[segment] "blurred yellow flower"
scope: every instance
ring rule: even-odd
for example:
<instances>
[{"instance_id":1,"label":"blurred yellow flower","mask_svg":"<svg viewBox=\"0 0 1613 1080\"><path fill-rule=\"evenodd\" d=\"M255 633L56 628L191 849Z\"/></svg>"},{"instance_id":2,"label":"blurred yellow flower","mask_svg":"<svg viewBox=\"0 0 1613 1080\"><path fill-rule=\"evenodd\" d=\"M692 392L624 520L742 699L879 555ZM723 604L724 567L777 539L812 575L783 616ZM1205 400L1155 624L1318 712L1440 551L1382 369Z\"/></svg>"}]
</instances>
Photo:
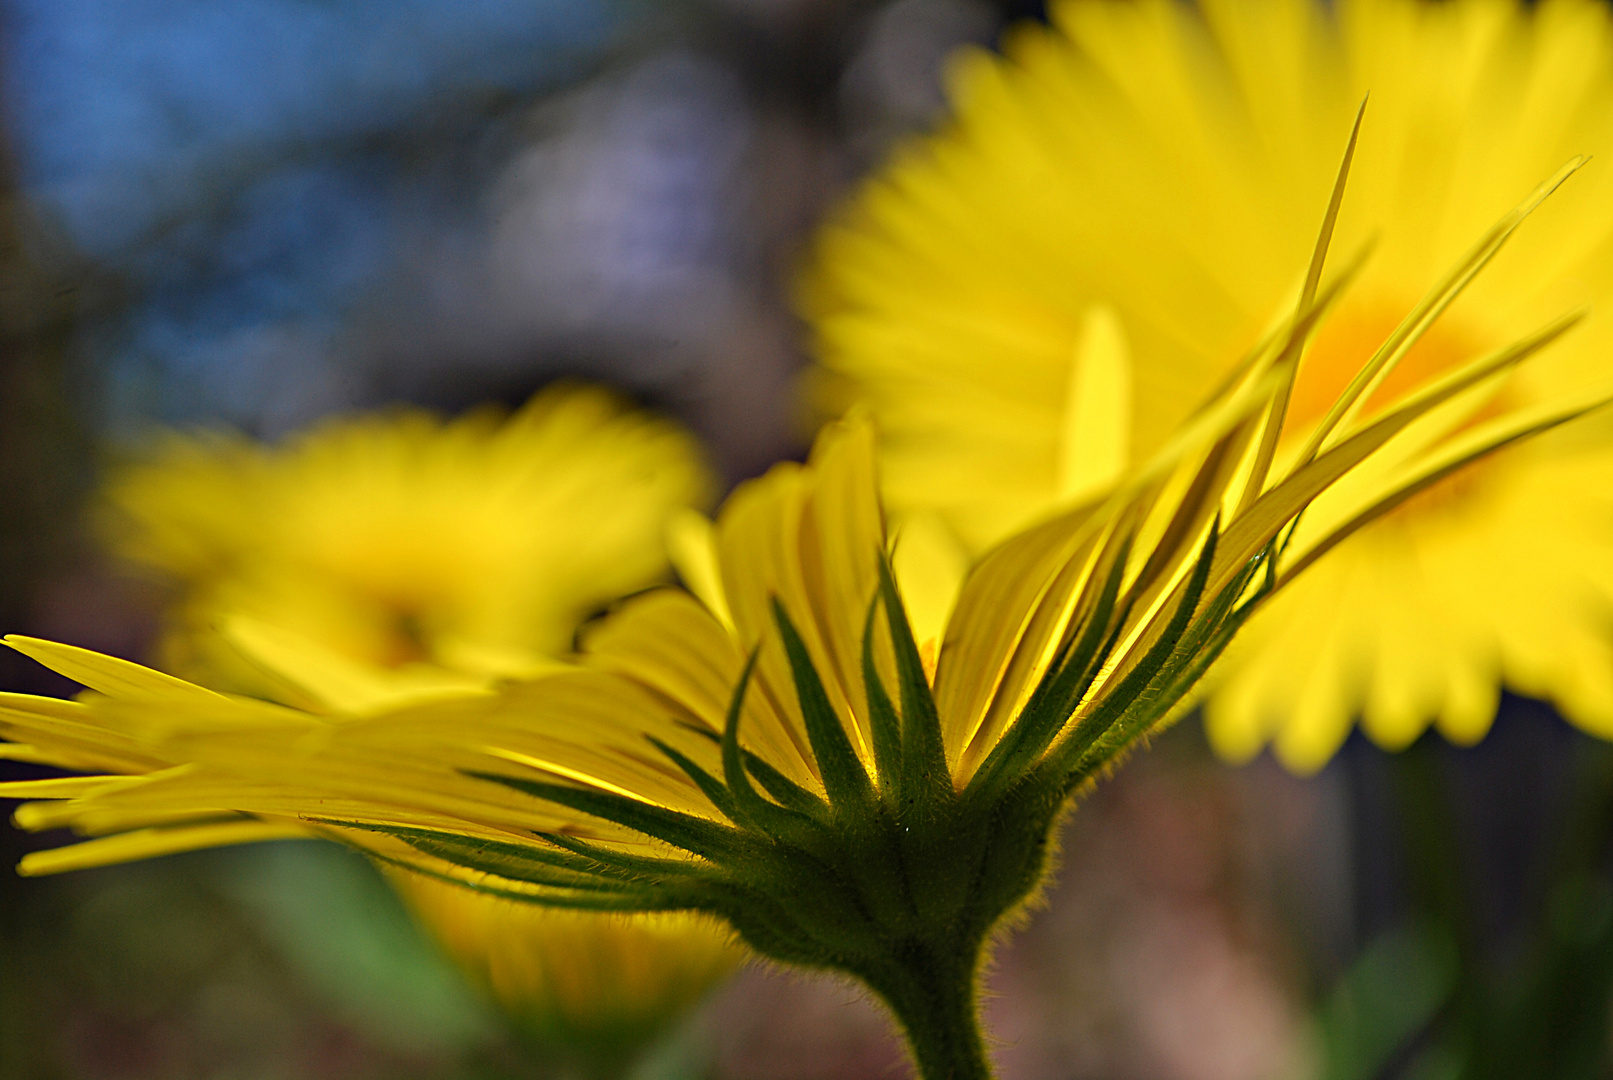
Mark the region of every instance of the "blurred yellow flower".
<instances>
[{"instance_id":1,"label":"blurred yellow flower","mask_svg":"<svg viewBox=\"0 0 1613 1080\"><path fill-rule=\"evenodd\" d=\"M567 1049L604 1076L628 1066L646 1038L699 1002L709 989L732 972L741 953L730 931L708 915L685 912L631 915L562 910L468 892L462 885L442 882L399 870L388 876L406 885L411 904L463 970L545 1046Z\"/></svg>"},{"instance_id":2,"label":"blurred yellow flower","mask_svg":"<svg viewBox=\"0 0 1613 1080\"><path fill-rule=\"evenodd\" d=\"M275 448L232 435L168 436L154 456L116 471L103 492L102 531L114 551L177 588L163 647L167 667L215 685L321 711L358 713L448 692L476 692L494 679L557 669L581 620L607 602L666 576L666 523L708 497L711 484L693 439L672 424L632 410L602 388L563 385L544 391L507 419L491 409L446 423L418 411L331 419ZM601 1068L631 1054L737 964L740 954L730 932L711 920L691 915L605 917L522 906L400 871L390 878L445 949L532 1034Z\"/></svg>"},{"instance_id":3,"label":"blurred yellow flower","mask_svg":"<svg viewBox=\"0 0 1613 1080\"><path fill-rule=\"evenodd\" d=\"M1592 306L1586 326L1506 386L1505 405L1540 401L1608 371L1613 342L1613 170L1613 16L1594 0L1342 0L1054 1L1051 27L1027 27L1006 37L1003 56L969 53L953 69L957 118L941 133L907 146L826 234L803 294L824 356L816 386L825 402L868 401L882 431L886 497L894 513L972 553L1110 483L1126 462L1148 454L1292 305L1307 242L1332 175L1334 140L1369 90L1371 98L1337 232L1342 251L1378 241L1359 278L1310 343L1293 394L1283 452L1293 451L1358 367L1413 308L1430 276L1457 258L1489 222L1573 154L1599 155L1429 330L1365 404L1370 417L1464 360L1491 351L1572 303ZM1380 745L1403 747L1434 721L1449 739L1472 743L1489 728L1501 683L1549 699L1586 730L1613 737L1613 642L1604 625L1613 587L1613 439L1604 421L1536 441L1437 486L1360 533L1259 613L1220 666L1206 716L1213 745L1234 760L1252 756L1269 740L1291 768L1315 770L1338 748L1355 717Z\"/></svg>"},{"instance_id":4,"label":"blurred yellow flower","mask_svg":"<svg viewBox=\"0 0 1613 1080\"><path fill-rule=\"evenodd\" d=\"M486 409L446 423L419 411L330 419L276 447L228 434L170 435L148 458L115 471L103 490L101 530L113 552L179 586L162 659L168 670L264 689L219 632L222 616L245 616L324 646L358 664L406 672L416 665L459 672L473 678L524 673L569 649L578 623L606 602L655 581L666 572L664 529L674 512L710 498L711 484L694 441L676 426L633 410L602 388L561 385L540 393L511 417Z\"/></svg>"}]
</instances>

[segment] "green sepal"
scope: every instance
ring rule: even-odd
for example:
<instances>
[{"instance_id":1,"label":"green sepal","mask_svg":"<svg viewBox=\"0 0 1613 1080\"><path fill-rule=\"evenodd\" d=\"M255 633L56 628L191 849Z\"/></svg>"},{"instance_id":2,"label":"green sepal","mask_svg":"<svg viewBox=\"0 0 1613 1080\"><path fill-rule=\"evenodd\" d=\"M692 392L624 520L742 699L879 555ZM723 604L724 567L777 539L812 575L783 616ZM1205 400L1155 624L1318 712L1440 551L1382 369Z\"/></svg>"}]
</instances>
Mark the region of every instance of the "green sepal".
<instances>
[{"instance_id":1,"label":"green sepal","mask_svg":"<svg viewBox=\"0 0 1613 1080\"><path fill-rule=\"evenodd\" d=\"M1192 688L1228 645L1269 589L1264 583L1255 598L1240 605L1237 600L1264 565L1268 570L1274 563L1269 546L1237 575L1205 609L1205 613L1179 646L1182 659L1175 676L1157 695L1162 715L1174 707Z\"/></svg>"},{"instance_id":2,"label":"green sepal","mask_svg":"<svg viewBox=\"0 0 1613 1080\"><path fill-rule=\"evenodd\" d=\"M1109 737L1113 728L1123 720L1136 701L1174 654L1178 643L1188 629L1209 577L1219 533L1219 517L1217 513L1176 609L1156 642L1099 707L1053 751L1049 763L1053 771L1067 776L1097 767L1124 748L1124 743Z\"/></svg>"},{"instance_id":3,"label":"green sepal","mask_svg":"<svg viewBox=\"0 0 1613 1080\"><path fill-rule=\"evenodd\" d=\"M614 881L599 881L597 869L562 851L553 852L530 846L417 827L384 825L329 819L317 819L321 824L391 836L428 855L462 867L525 883L563 888L624 890L648 884L660 884L659 880L639 877L622 878L619 874Z\"/></svg>"},{"instance_id":4,"label":"green sepal","mask_svg":"<svg viewBox=\"0 0 1613 1080\"><path fill-rule=\"evenodd\" d=\"M502 888L484 881L470 881L370 849L365 851L372 859L429 878L506 899L562 908L581 908L589 910L636 911L676 910L688 906L687 899L661 883L634 884L624 881L603 881L595 875L574 874L571 881L546 880L531 867L522 866L519 873L511 872L508 860L488 859L450 843L436 844L430 838L453 839L458 835L429 830L331 819L310 819L331 827L389 835L404 841L426 856L505 880L540 886L541 893ZM522 852L542 866L546 862L528 848ZM575 877L591 877L584 881L575 881Z\"/></svg>"},{"instance_id":5,"label":"green sepal","mask_svg":"<svg viewBox=\"0 0 1613 1080\"><path fill-rule=\"evenodd\" d=\"M820 819L828 813L829 806L823 799L790 779L755 753L742 749L742 755L747 771L773 799L782 805L815 819ZM721 746L722 735L701 729L690 728L698 734Z\"/></svg>"},{"instance_id":6,"label":"green sepal","mask_svg":"<svg viewBox=\"0 0 1613 1080\"><path fill-rule=\"evenodd\" d=\"M735 805L734 799L728 787L702 767L682 753L655 736L646 734L645 738L676 765L695 783L718 810L736 824L744 824Z\"/></svg>"},{"instance_id":7,"label":"green sepal","mask_svg":"<svg viewBox=\"0 0 1613 1080\"><path fill-rule=\"evenodd\" d=\"M810 819L800 813L769 801L756 792L746 771L739 741L739 732L744 700L759 654L757 649L749 657L731 698L725 719L721 748L724 777L734 802L734 820L739 824L756 828L776 838L794 834L805 824L810 824Z\"/></svg>"},{"instance_id":8,"label":"green sepal","mask_svg":"<svg viewBox=\"0 0 1613 1080\"><path fill-rule=\"evenodd\" d=\"M636 831L713 861L731 859L740 854L744 834L729 826L613 793L478 771L466 771L465 775L503 785L524 794L592 815Z\"/></svg>"},{"instance_id":9,"label":"green sepal","mask_svg":"<svg viewBox=\"0 0 1613 1080\"><path fill-rule=\"evenodd\" d=\"M1078 632L1066 640L1021 713L1004 734L970 782L967 790L975 797L987 796L1000 790L1031 767L1058 736L1103 666L1115 639L1116 630L1112 625L1131 543L1129 536L1118 548L1098 598Z\"/></svg>"},{"instance_id":10,"label":"green sepal","mask_svg":"<svg viewBox=\"0 0 1613 1080\"><path fill-rule=\"evenodd\" d=\"M861 661L865 692L868 702L874 754L879 786L883 791L890 792L898 786L901 758L901 734L900 719L877 671L874 653L874 627L881 596L877 592L869 604L865 618Z\"/></svg>"},{"instance_id":11,"label":"green sepal","mask_svg":"<svg viewBox=\"0 0 1613 1080\"><path fill-rule=\"evenodd\" d=\"M546 860L533 858L515 845L481 841L480 837L456 839L398 836L412 847L424 854L467 868L493 874L502 878L531 884L584 891L628 893L647 883L622 879L604 880L586 871L559 868Z\"/></svg>"},{"instance_id":12,"label":"green sepal","mask_svg":"<svg viewBox=\"0 0 1613 1080\"><path fill-rule=\"evenodd\" d=\"M1221 437L1214 445L1199 468L1166 528L1158 539L1133 584L1134 591L1148 587L1175 557L1184 543L1204 525L1216 486L1215 477L1221 468L1228 464L1234 447L1247 446L1248 434L1240 428ZM1212 534L1219 532L1220 512L1216 511Z\"/></svg>"},{"instance_id":13,"label":"green sepal","mask_svg":"<svg viewBox=\"0 0 1613 1080\"><path fill-rule=\"evenodd\" d=\"M829 806L823 799L790 779L755 753L744 750L743 756L746 769L770 796L782 805L814 819L824 818L829 812Z\"/></svg>"},{"instance_id":14,"label":"green sepal","mask_svg":"<svg viewBox=\"0 0 1613 1080\"><path fill-rule=\"evenodd\" d=\"M1221 655L1252 612L1252 604L1233 608L1236 594L1246 587L1255 569L1251 567L1249 573L1235 579L1232 586L1223 591L1225 602L1218 596L1215 610L1208 611L1201 633L1190 649L1178 648L1184 661L1168 671L1169 678L1155 677L1160 688L1146 693L1152 703L1145 709L1137 709L1135 717L1128 717L1118 741L1123 743L1128 737L1147 731L1168 717ZM1093 762L1090 767L1079 766L1066 780L1063 789L1066 793L1073 792L1102 762Z\"/></svg>"},{"instance_id":15,"label":"green sepal","mask_svg":"<svg viewBox=\"0 0 1613 1080\"><path fill-rule=\"evenodd\" d=\"M1205 608L1201 616L1195 620L1177 642L1166 662L1150 681L1106 738L1117 746L1124 746L1148 730L1171 710L1207 667L1206 645L1232 609L1238 592L1247 584L1247 567L1234 581L1233 585L1223 589Z\"/></svg>"},{"instance_id":16,"label":"green sepal","mask_svg":"<svg viewBox=\"0 0 1613 1080\"><path fill-rule=\"evenodd\" d=\"M464 888L479 894L532 905L559 909L630 914L692 910L695 906L687 895L673 890L647 890L617 898L579 892L558 890L540 893L503 889L485 882L472 882L400 859L370 851L365 851L372 860L427 878Z\"/></svg>"},{"instance_id":17,"label":"green sepal","mask_svg":"<svg viewBox=\"0 0 1613 1080\"><path fill-rule=\"evenodd\" d=\"M545 831L533 833L537 837L561 850L554 853L555 857L567 859L566 865L586 868L588 872L618 875L625 874L635 879L642 879L664 886L668 877L701 882L710 876L710 867L684 860L632 854L615 850L559 832Z\"/></svg>"},{"instance_id":18,"label":"green sepal","mask_svg":"<svg viewBox=\"0 0 1613 1080\"><path fill-rule=\"evenodd\" d=\"M938 711L894 576L884 553L880 551L878 561L880 584L896 661L901 705L902 763L901 788L905 799L910 800L925 792L933 794L943 788L949 793L952 787Z\"/></svg>"},{"instance_id":19,"label":"green sepal","mask_svg":"<svg viewBox=\"0 0 1613 1080\"><path fill-rule=\"evenodd\" d=\"M851 808L865 808L872 800L872 791L868 776L830 702L826 691L809 653L783 606L775 597L772 602L773 611L785 648L803 717L804 725L831 804Z\"/></svg>"}]
</instances>

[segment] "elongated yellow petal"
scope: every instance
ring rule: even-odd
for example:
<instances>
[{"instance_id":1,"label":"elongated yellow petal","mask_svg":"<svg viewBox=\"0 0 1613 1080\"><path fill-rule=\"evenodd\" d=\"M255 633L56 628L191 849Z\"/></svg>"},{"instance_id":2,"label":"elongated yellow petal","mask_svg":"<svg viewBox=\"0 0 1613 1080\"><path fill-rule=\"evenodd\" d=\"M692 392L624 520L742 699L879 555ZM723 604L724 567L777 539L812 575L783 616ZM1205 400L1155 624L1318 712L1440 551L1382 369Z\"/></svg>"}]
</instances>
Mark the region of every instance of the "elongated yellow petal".
<instances>
[{"instance_id":1,"label":"elongated yellow petal","mask_svg":"<svg viewBox=\"0 0 1613 1080\"><path fill-rule=\"evenodd\" d=\"M1065 414L1065 427L1059 449L1057 489L1060 501L1076 502L1107 490L1122 477L1130 458L1133 374L1129 349L1117 312L1106 306L1096 306L1088 312L1075 349Z\"/></svg>"},{"instance_id":2,"label":"elongated yellow petal","mask_svg":"<svg viewBox=\"0 0 1613 1080\"><path fill-rule=\"evenodd\" d=\"M922 513L908 517L899 526L892 558L892 568L908 611L915 638L922 649L930 649L929 657L932 664L968 568L967 554L940 516L933 513Z\"/></svg>"},{"instance_id":3,"label":"elongated yellow petal","mask_svg":"<svg viewBox=\"0 0 1613 1080\"><path fill-rule=\"evenodd\" d=\"M695 510L686 508L671 516L667 525L667 545L672 564L687 587L728 631L734 631L734 623L723 586L718 560L715 529L709 518Z\"/></svg>"},{"instance_id":4,"label":"elongated yellow petal","mask_svg":"<svg viewBox=\"0 0 1613 1080\"><path fill-rule=\"evenodd\" d=\"M1092 523L1092 506L1067 514L1008 541L983 559L966 579L943 645L935 678L935 693L950 761L956 766L988 716L996 699L1017 701L1027 689L1022 682L1003 686L1003 681L1038 609L1066 567L1078 563L1081 551L1090 551L1098 538L1098 530ZM1030 651L1040 650L1046 638L1032 643ZM1079 582L1070 581L1066 587L1072 591Z\"/></svg>"},{"instance_id":5,"label":"elongated yellow petal","mask_svg":"<svg viewBox=\"0 0 1613 1080\"><path fill-rule=\"evenodd\" d=\"M1604 408L1613 402L1613 386L1576 395L1568 400L1519 411L1474 428L1454 438L1384 485L1388 491L1369 505L1356 510L1347 520L1334 525L1314 544L1295 552L1296 559L1284 568L1280 582L1288 582L1350 536L1451 474L1498 450Z\"/></svg>"},{"instance_id":6,"label":"elongated yellow petal","mask_svg":"<svg viewBox=\"0 0 1613 1080\"><path fill-rule=\"evenodd\" d=\"M214 847L309 836L307 830L296 825L253 821L240 821L173 829L150 829L92 840L70 846L26 854L18 865L18 872L26 876L41 876Z\"/></svg>"},{"instance_id":7,"label":"elongated yellow petal","mask_svg":"<svg viewBox=\"0 0 1613 1080\"><path fill-rule=\"evenodd\" d=\"M293 692L336 711L355 715L445 694L458 694L484 688L485 681L450 669L419 666L390 669L358 662L306 636L240 613L220 619L219 634L269 675Z\"/></svg>"},{"instance_id":8,"label":"elongated yellow petal","mask_svg":"<svg viewBox=\"0 0 1613 1080\"><path fill-rule=\"evenodd\" d=\"M585 663L629 677L686 710L679 721L718 736L746 658L737 641L719 627L712 616L686 594L660 589L629 602L585 637ZM809 787L820 783L805 734L785 709L773 687L760 686L744 701L744 741L792 780Z\"/></svg>"},{"instance_id":9,"label":"elongated yellow petal","mask_svg":"<svg viewBox=\"0 0 1613 1080\"><path fill-rule=\"evenodd\" d=\"M1212 590L1223 586L1241 566L1304 506L1421 417L1463 391L1519 363L1549 345L1574 325L1576 315L1558 320L1525 339L1494 354L1464 366L1422 390L1320 456L1304 464L1266 493L1228 529L1225 545L1217 554L1217 565L1211 584Z\"/></svg>"},{"instance_id":10,"label":"elongated yellow petal","mask_svg":"<svg viewBox=\"0 0 1613 1080\"><path fill-rule=\"evenodd\" d=\"M1506 214L1462 261L1458 263L1427 295L1355 377L1310 438L1301 454L1301 461L1308 461L1338 426L1359 411L1360 406L1404 358L1417 339L1454 301L1532 213L1589 159L1577 155L1540 185L1518 206Z\"/></svg>"},{"instance_id":11,"label":"elongated yellow petal","mask_svg":"<svg viewBox=\"0 0 1613 1080\"><path fill-rule=\"evenodd\" d=\"M851 423L817 441L808 470L787 464L776 467L761 479L738 488L717 520L725 589L743 646L761 645L757 682L778 710L805 735L788 661L775 630L771 606L775 598L785 607L813 658L832 704L864 761L872 764L872 746L861 676L861 651L864 616L877 588L877 556L885 547L885 531L875 483L872 430L864 423Z\"/></svg>"},{"instance_id":12,"label":"elongated yellow petal","mask_svg":"<svg viewBox=\"0 0 1613 1080\"><path fill-rule=\"evenodd\" d=\"M73 798L105 789L140 781L136 778L124 777L86 776L79 777L53 778L0 783L0 797L28 799L58 799Z\"/></svg>"},{"instance_id":13,"label":"elongated yellow petal","mask_svg":"<svg viewBox=\"0 0 1613 1080\"><path fill-rule=\"evenodd\" d=\"M164 700L180 697L216 699L220 696L211 691L138 664L68 645L19 635L7 635L4 640L10 647L92 689L110 696Z\"/></svg>"}]
</instances>

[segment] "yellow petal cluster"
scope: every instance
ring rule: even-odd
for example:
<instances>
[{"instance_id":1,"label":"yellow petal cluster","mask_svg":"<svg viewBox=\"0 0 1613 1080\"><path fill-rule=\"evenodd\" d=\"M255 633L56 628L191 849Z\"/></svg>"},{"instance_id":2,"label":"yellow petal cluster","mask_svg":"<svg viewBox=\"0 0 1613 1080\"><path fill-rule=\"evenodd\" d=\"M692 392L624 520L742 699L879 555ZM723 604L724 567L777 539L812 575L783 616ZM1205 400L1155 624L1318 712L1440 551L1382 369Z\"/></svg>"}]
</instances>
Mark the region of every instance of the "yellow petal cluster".
<instances>
[{"instance_id":1,"label":"yellow petal cluster","mask_svg":"<svg viewBox=\"0 0 1613 1080\"><path fill-rule=\"evenodd\" d=\"M1434 323L1363 405L1374 416L1466 361L1512 342L1569 305L1589 305L1586 324L1508 385L1499 407L1525 407L1600 378L1613 351L1613 16L1594 0L1202 0L1057 0L1048 25L1011 32L1000 55L973 51L952 69L956 116L940 133L909 144L826 233L804 295L823 358L816 384L826 402L865 401L881 427L886 497L897 519L932 516L971 554L1110 483L1126 463L1145 459L1293 305L1314 220L1331 182L1335 139L1365 95L1371 99L1336 230L1340 251L1376 245L1354 284L1308 345L1292 398L1286 449L1294 449L1361 365L1488 224L1574 154L1594 159ZM1381 745L1403 747L1430 723L1464 744L1487 731L1501 684L1550 699L1586 730L1613 736L1613 651L1602 613L1613 590L1613 437L1605 423L1537 441L1438 486L1365 530L1256 616L1221 666L1206 716L1214 745L1241 760L1272 740L1281 759L1301 771L1320 767L1344 739L1355 716Z\"/></svg>"},{"instance_id":2,"label":"yellow petal cluster","mask_svg":"<svg viewBox=\"0 0 1613 1080\"><path fill-rule=\"evenodd\" d=\"M588 906L576 892L468 870L355 826L418 828L531 847L535 834L564 835L628 848L659 847L631 826L487 781L488 773L526 775L714 822L726 816L681 762L720 776L725 714L754 649L754 680L740 714L751 765L806 795L834 797L775 612L787 612L851 752L873 781L884 783L866 664L886 682L894 680L892 643L871 620L887 538L876 473L873 426L864 421L826 428L807 466L783 463L730 496L714 530L686 535L679 546L705 596L664 588L631 599L589 633L577 665L495 687L407 696L360 711L296 709L214 691L114 658L36 639L8 638L13 646L89 688L77 702L10 694L0 705L0 731L17 743L10 755L111 775L6 785L3 792L51 800L24 805L17 818L27 828L71 827L102 839L26 857L24 871L40 873L266 835L314 821L386 859L515 898ZM1513 404L1514 370L1570 332L1579 316L1561 317L1489 355L1461 365L1386 408L1363 417L1353 408L1523 222L1581 163L1574 161L1498 222L1421 301L1422 322L1393 334L1296 452L1282 452L1297 349L1337 301L1359 264L1322 283L1321 270L1343 177L1294 316L1250 353L1231 380L1109 491L1010 537L973 566L956 594L930 606L950 611L933 665L926 665L950 788L968 791L1081 636L1105 640L1091 677L1021 769L1053 761L1083 777L1180 706L1199 674L1249 612L1354 533L1498 448L1549 430L1604 403L1608 388ZM919 598L946 575L915 573L902 584ZM1168 659L1180 673L1166 686L1149 674ZM1130 694L1123 715L1112 711L1117 694ZM1219 638L1181 636L1194 625Z\"/></svg>"},{"instance_id":3,"label":"yellow petal cluster","mask_svg":"<svg viewBox=\"0 0 1613 1080\"><path fill-rule=\"evenodd\" d=\"M112 551L163 580L176 594L162 648L169 668L209 683L333 715L356 714L445 693L476 693L492 678L552 669L585 616L615 597L666 576L665 523L707 498L710 482L693 439L674 425L633 410L602 388L561 384L539 394L511 417L489 409L447 422L418 411L331 419L274 447L229 434L168 435L153 455L117 470L104 488L99 523ZM391 880L444 948L524 1027L546 1041L598 1059L632 1051L735 967L740 954L726 929L694 916L600 917L519 906L400 872ZM171 832L150 850L308 833L295 825L234 823ZM129 769L129 763L62 761L79 767Z\"/></svg>"}]
</instances>

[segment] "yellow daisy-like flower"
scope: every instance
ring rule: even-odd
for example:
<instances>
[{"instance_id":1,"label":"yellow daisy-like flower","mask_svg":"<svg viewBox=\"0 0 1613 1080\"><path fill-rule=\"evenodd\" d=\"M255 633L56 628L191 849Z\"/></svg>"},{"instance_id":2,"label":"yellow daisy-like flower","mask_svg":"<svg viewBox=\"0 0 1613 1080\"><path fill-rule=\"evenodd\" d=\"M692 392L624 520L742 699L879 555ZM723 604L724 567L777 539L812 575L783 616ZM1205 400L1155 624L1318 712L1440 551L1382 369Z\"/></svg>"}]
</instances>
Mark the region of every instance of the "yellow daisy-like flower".
<instances>
[{"instance_id":1,"label":"yellow daisy-like flower","mask_svg":"<svg viewBox=\"0 0 1613 1080\"><path fill-rule=\"evenodd\" d=\"M275 447L227 434L169 435L151 456L114 473L103 491L102 532L115 553L181 587L164 646L163 665L176 673L239 679L246 690L263 688L218 631L221 615L245 616L320 644L363 667L449 669L475 678L523 672L569 650L577 624L607 601L655 581L666 569L664 530L675 512L708 499L711 484L693 439L674 425L631 409L603 388L562 384L539 394L512 417L487 409L446 423L419 411L331 419Z\"/></svg>"},{"instance_id":2,"label":"yellow daisy-like flower","mask_svg":"<svg viewBox=\"0 0 1613 1080\"><path fill-rule=\"evenodd\" d=\"M445 423L419 411L332 419L276 448L224 434L167 437L156 455L117 471L103 492L100 522L111 549L178 589L163 646L166 667L208 683L330 713L362 713L445 692L474 692L494 678L556 668L582 619L605 603L666 575L666 524L706 497L710 484L694 441L676 426L632 410L600 387L560 386L542 392L511 418L488 410ZM391 880L447 951L531 1034L608 1072L736 966L741 954L730 933L707 918L685 914L637 917L558 913L490 898L417 875L398 873Z\"/></svg>"},{"instance_id":3,"label":"yellow daisy-like flower","mask_svg":"<svg viewBox=\"0 0 1613 1080\"><path fill-rule=\"evenodd\" d=\"M1357 282L1308 346L1292 399L1284 451L1295 450L1357 368L1414 307L1432 273L1456 259L1487 224L1572 154L1613 154L1613 16L1595 0L1343 0L1063 1L1052 5L1052 25L1010 33L1001 56L972 52L954 70L956 118L944 131L907 147L826 235L805 296L821 345L825 394L868 401L880 425L890 507L973 552L1109 483L1126 461L1148 455L1293 303L1308 230L1331 178L1330 142L1369 91L1370 101L1336 235L1344 251L1377 239ZM1220 667L1206 716L1213 744L1231 759L1247 759L1269 740L1292 768L1317 769L1343 741L1355 716L1382 746L1403 747L1433 722L1451 739L1468 744L1488 730L1501 683L1550 700L1588 731L1613 736L1613 649L1604 624L1613 586L1613 440L1604 426L1541 440L1443 484L1370 527L1259 614ZM1570 303L1592 306L1586 326L1506 389L1511 405L1549 399L1608 370L1613 336L1613 175L1604 158L1587 167L1431 328L1365 404L1373 416L1463 361L1499 347Z\"/></svg>"},{"instance_id":4,"label":"yellow daisy-like flower","mask_svg":"<svg viewBox=\"0 0 1613 1080\"><path fill-rule=\"evenodd\" d=\"M11 638L12 645L92 689L75 703L13 694L0 701L0 729L25 756L101 775L0 785L0 794L36 798L16 815L25 828L71 827L96 839L27 857L23 870L37 873L309 827L322 828L392 864L514 901L598 911L696 911L724 917L755 950L778 961L851 973L880 995L902 1022L926 1080L981 1080L990 1075L976 1007L978 973L987 936L1039 886L1056 818L1071 796L1185 705L1196 682L1255 609L1356 530L1501 446L1538 434L1609 400L1609 389L1518 406L1506 396L1510 373L1573 326L1572 314L1449 373L1372 418L1351 408L1426 331L1427 317L1396 334L1333 402L1300 451L1279 454L1300 345L1331 307L1355 268L1323 281L1324 257L1343 186L1340 177L1292 314L1144 464L1124 471L1110 491L1011 537L971 568L960 587L926 557L890 567L870 426L860 421L826 430L805 467L785 463L734 492L709 537L688 530L680 546L687 591L658 589L628 602L589 633L576 668L499 688L397 703L362 716L328 716L216 693L125 662L52 643ZM1423 301L1424 316L1450 301L1577 162L1492 228Z\"/></svg>"}]
</instances>

